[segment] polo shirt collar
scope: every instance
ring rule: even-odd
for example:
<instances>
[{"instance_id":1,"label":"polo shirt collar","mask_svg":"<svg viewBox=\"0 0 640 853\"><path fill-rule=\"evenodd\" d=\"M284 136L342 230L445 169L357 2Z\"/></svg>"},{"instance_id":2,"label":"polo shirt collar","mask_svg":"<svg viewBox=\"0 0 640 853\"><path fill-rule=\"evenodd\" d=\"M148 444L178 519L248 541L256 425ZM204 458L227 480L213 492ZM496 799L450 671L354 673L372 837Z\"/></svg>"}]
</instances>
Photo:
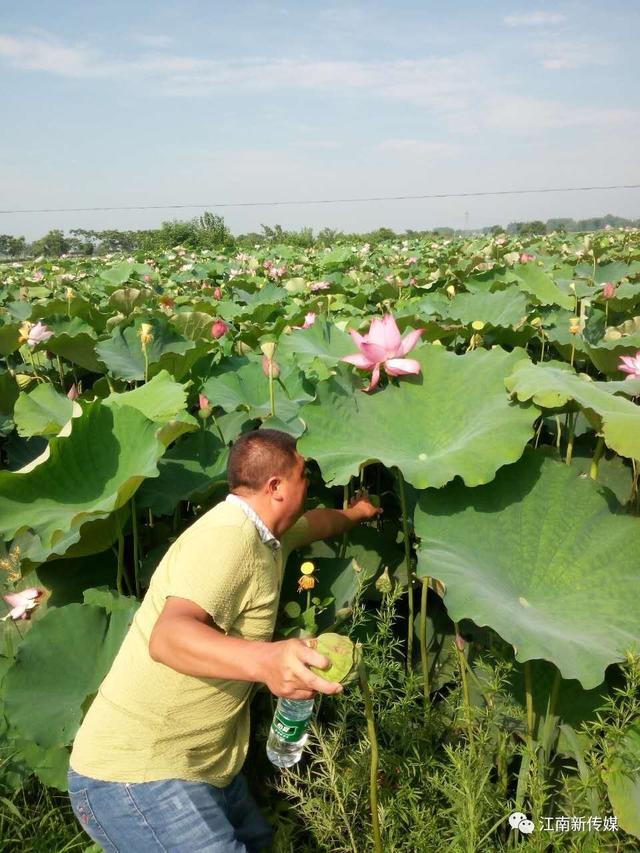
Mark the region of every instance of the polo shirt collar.
<instances>
[{"instance_id":1,"label":"polo shirt collar","mask_svg":"<svg viewBox=\"0 0 640 853\"><path fill-rule=\"evenodd\" d=\"M226 498L226 502L238 505L253 522L258 532L262 542L275 551L281 549L281 543L273 534L257 513L254 510L249 503L237 495L230 493Z\"/></svg>"}]
</instances>

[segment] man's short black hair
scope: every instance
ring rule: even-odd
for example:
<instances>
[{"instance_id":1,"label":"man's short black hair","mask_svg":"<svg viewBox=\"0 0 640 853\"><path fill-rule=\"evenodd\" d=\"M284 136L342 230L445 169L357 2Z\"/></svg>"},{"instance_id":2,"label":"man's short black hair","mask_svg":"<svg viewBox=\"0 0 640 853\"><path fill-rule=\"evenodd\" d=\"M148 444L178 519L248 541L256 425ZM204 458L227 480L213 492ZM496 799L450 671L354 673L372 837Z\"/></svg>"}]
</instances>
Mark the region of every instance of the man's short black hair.
<instances>
[{"instance_id":1,"label":"man's short black hair","mask_svg":"<svg viewBox=\"0 0 640 853\"><path fill-rule=\"evenodd\" d=\"M228 488L232 492L239 488L245 488L253 492L258 491L271 476L289 476L296 463L296 439L287 433L272 429L259 429L242 434L231 447L227 469Z\"/></svg>"}]
</instances>

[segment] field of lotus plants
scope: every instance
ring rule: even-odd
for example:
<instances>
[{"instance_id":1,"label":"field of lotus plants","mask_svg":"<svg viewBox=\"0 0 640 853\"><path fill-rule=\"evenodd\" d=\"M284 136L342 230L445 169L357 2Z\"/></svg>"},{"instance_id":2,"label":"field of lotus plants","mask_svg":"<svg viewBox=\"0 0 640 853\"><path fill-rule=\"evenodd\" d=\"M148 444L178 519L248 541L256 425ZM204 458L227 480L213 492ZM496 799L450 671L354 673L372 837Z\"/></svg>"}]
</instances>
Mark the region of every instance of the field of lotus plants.
<instances>
[{"instance_id":1,"label":"field of lotus plants","mask_svg":"<svg viewBox=\"0 0 640 853\"><path fill-rule=\"evenodd\" d=\"M307 506L344 506L362 488L383 508L383 515L336 541L319 542L290 557L282 595L279 634L350 633L370 659L371 719L355 684L339 700L323 701L306 762L274 783L293 805L283 818L292 850L436 850L425 826L437 826L442 850L636 850L640 836L640 720L638 705L640 622L640 231L622 230L518 241L505 235L459 240L437 238L301 250L273 244L245 252L191 254L180 248L154 257L63 259L0 266L0 590L5 602L0 637L0 785L6 793L35 773L44 785L65 791L70 744L166 548L194 519L224 497L228 446L243 431L264 426L292 432L312 471ZM467 787L453 783L475 768L479 777ZM255 754L265 751L259 723Z\"/></svg>"}]
</instances>

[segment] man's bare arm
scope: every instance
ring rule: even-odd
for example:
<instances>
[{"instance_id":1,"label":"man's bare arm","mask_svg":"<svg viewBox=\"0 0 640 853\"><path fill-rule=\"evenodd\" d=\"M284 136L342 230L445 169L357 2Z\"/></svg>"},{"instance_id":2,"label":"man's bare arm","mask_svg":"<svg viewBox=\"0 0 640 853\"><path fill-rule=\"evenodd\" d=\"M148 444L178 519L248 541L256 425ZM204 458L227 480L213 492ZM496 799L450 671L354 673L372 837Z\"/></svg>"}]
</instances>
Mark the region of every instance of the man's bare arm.
<instances>
[{"instance_id":1,"label":"man's bare arm","mask_svg":"<svg viewBox=\"0 0 640 853\"><path fill-rule=\"evenodd\" d=\"M352 498L348 509L312 509L305 513L309 528L309 535L306 541L302 543L300 547L317 540L337 537L348 531L361 521L374 518L383 511L376 507L365 498L357 495Z\"/></svg>"},{"instance_id":2,"label":"man's bare arm","mask_svg":"<svg viewBox=\"0 0 640 853\"><path fill-rule=\"evenodd\" d=\"M318 677L307 668L311 665L327 669L329 660L311 648L300 638L274 642L262 642L227 636L214 626L209 614L192 601L176 597L168 597L150 636L149 652L152 659L185 674L197 677L229 679L265 683L274 695L295 699L311 698L315 692L331 694L341 692L341 685Z\"/></svg>"}]
</instances>

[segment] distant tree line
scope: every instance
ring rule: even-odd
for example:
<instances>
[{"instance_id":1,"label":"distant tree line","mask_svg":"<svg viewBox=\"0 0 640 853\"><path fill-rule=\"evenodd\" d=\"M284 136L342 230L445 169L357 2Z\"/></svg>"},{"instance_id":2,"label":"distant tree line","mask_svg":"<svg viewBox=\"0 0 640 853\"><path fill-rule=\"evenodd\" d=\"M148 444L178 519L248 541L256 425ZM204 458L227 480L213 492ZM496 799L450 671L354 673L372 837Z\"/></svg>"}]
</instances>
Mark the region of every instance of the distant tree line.
<instances>
[{"instance_id":1,"label":"distant tree line","mask_svg":"<svg viewBox=\"0 0 640 853\"><path fill-rule=\"evenodd\" d=\"M178 245L193 251L230 248L245 249L268 244L282 243L300 248L325 247L343 241L363 241L374 245L384 240L397 239L412 239L435 235L450 238L476 233L448 227L420 230L408 229L400 234L385 226L366 233L351 233L325 228L315 233L311 227L304 227L299 230L286 230L280 225L271 226L261 225L261 231L233 236L222 216L206 212L201 216L187 221L173 220L162 222L160 228L144 230L104 230L72 229L67 236L61 229L54 229L32 243L21 237L0 234L0 258L38 257L59 257L66 254L90 256L112 253L155 252L170 249ZM481 233L489 234L506 233L521 237L542 235L553 232L581 232L602 230L608 227L640 227L640 221L609 215L579 220L563 218L510 223L506 226L496 225L483 228Z\"/></svg>"}]
</instances>

